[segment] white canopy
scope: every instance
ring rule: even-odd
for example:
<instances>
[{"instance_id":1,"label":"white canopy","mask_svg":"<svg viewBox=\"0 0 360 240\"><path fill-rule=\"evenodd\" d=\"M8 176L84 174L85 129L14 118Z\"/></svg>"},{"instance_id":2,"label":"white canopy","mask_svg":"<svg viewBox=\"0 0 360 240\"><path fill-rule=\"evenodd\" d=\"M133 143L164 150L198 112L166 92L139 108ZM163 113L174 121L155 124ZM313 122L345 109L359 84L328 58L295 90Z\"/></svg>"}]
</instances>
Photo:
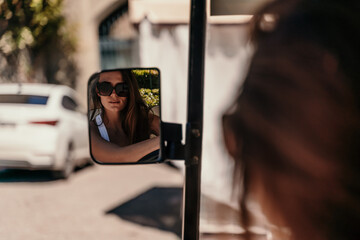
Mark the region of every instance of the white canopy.
<instances>
[{"instance_id":1,"label":"white canopy","mask_svg":"<svg viewBox=\"0 0 360 240\"><path fill-rule=\"evenodd\" d=\"M129 9L130 21L133 23L139 23L146 18L153 24L188 24L190 17L190 0L129 0ZM213 24L233 24L246 23L251 19L251 15L246 14L234 15L218 15L226 13L226 11L234 2L234 7L241 9L240 13L246 11L240 7L247 7L249 0L242 0L244 1L236 0L237 1L231 0L207 0L208 12L208 23ZM224 8L216 12L219 14L210 16L210 12L215 12L210 8L210 4L216 4L216 6L223 6ZM258 0L259 2L263 2L265 0ZM232 14L234 13L234 9L232 9Z\"/></svg>"}]
</instances>

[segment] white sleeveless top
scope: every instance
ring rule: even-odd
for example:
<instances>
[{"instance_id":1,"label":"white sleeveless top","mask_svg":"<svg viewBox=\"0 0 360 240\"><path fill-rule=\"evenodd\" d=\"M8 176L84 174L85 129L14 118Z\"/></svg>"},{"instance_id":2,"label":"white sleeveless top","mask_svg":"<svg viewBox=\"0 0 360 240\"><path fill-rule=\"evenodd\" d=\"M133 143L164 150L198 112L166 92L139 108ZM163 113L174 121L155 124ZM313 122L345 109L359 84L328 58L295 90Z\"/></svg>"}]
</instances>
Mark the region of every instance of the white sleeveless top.
<instances>
[{"instance_id":1,"label":"white sleeveless top","mask_svg":"<svg viewBox=\"0 0 360 240\"><path fill-rule=\"evenodd\" d=\"M101 115L102 114L98 114L95 118L100 134L103 139L110 142L110 141L107 130L102 120Z\"/></svg>"}]
</instances>

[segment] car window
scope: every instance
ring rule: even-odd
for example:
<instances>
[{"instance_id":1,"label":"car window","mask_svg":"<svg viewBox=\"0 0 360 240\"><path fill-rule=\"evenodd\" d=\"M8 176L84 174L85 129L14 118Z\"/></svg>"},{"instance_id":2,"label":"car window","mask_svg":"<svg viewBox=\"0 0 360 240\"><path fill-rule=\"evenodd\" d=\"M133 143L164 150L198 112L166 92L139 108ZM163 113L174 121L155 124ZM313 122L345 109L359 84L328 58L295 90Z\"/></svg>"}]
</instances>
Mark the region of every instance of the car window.
<instances>
[{"instance_id":1,"label":"car window","mask_svg":"<svg viewBox=\"0 0 360 240\"><path fill-rule=\"evenodd\" d=\"M66 109L73 111L76 111L78 107L78 105L75 101L75 100L68 96L64 96L62 100L62 106Z\"/></svg>"},{"instance_id":2,"label":"car window","mask_svg":"<svg viewBox=\"0 0 360 240\"><path fill-rule=\"evenodd\" d=\"M48 98L48 96L27 95L10 94L1 94L0 97L0 103L11 104L29 104L42 105L46 105Z\"/></svg>"}]
</instances>

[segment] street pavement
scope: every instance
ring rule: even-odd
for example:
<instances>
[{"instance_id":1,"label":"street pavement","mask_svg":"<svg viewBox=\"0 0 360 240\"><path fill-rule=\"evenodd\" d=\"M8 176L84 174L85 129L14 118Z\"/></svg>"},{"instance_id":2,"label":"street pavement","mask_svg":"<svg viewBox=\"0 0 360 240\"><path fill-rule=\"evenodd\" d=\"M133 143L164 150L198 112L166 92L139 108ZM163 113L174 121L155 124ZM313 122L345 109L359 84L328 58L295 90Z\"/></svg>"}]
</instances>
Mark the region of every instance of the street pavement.
<instances>
[{"instance_id":1,"label":"street pavement","mask_svg":"<svg viewBox=\"0 0 360 240\"><path fill-rule=\"evenodd\" d=\"M118 166L104 166L96 165L86 167L77 171L67 180L54 179L49 172L10 170L0 170L0 240L68 240L95 240L103 239L108 240L123 239L132 240L145 239L168 240L178 240L181 229L180 219L181 211L181 195L183 180L183 176L180 171L165 164L158 165Z\"/></svg>"}]
</instances>

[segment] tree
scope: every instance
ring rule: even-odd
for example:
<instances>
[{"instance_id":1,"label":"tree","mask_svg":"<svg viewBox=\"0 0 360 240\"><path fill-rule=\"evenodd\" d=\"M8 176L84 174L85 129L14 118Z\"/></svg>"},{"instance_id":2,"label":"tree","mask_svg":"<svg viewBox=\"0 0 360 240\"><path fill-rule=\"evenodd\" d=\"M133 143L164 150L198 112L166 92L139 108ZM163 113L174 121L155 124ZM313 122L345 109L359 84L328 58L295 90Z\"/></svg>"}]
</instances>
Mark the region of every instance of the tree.
<instances>
[{"instance_id":1,"label":"tree","mask_svg":"<svg viewBox=\"0 0 360 240\"><path fill-rule=\"evenodd\" d=\"M62 12L63 4L63 0L0 0L0 57L4 59L5 64L0 64L0 68L2 81L19 82L17 81L59 83L74 86L76 75L76 68L72 56L76 49L76 42L70 31L66 26L66 20Z\"/></svg>"}]
</instances>

